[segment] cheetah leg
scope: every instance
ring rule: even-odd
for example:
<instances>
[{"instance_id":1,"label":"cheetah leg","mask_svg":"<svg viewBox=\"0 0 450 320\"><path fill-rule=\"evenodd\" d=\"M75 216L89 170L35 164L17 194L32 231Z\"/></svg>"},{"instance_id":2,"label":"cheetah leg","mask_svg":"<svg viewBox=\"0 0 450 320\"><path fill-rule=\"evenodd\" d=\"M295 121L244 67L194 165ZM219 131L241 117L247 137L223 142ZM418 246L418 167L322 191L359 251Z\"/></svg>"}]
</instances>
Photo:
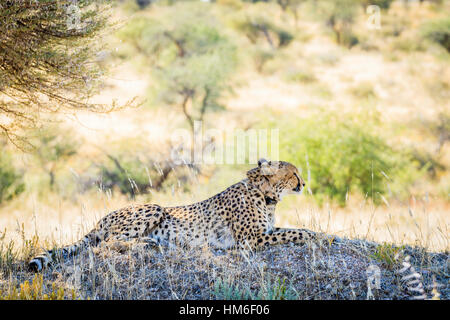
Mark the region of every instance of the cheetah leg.
<instances>
[{"instance_id":1,"label":"cheetah leg","mask_svg":"<svg viewBox=\"0 0 450 320\"><path fill-rule=\"evenodd\" d=\"M312 241L323 240L320 235L309 230L303 229L294 229L278 228L274 228L272 232L259 235L253 240L253 245L258 247L266 245L272 245L290 243L303 244L308 241ZM327 238L324 244L328 242Z\"/></svg>"}]
</instances>

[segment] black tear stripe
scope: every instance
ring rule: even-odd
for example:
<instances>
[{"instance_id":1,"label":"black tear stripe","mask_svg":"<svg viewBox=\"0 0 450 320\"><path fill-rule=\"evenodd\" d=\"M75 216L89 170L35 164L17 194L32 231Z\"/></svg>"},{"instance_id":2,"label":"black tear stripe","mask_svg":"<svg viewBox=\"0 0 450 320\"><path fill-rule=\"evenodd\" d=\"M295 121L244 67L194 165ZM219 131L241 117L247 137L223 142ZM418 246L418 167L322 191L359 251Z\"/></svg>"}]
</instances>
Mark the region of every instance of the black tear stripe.
<instances>
[{"instance_id":1,"label":"black tear stripe","mask_svg":"<svg viewBox=\"0 0 450 320\"><path fill-rule=\"evenodd\" d=\"M271 198L266 196L264 197L266 205L268 205L277 204L277 200L276 200L273 198Z\"/></svg>"}]
</instances>

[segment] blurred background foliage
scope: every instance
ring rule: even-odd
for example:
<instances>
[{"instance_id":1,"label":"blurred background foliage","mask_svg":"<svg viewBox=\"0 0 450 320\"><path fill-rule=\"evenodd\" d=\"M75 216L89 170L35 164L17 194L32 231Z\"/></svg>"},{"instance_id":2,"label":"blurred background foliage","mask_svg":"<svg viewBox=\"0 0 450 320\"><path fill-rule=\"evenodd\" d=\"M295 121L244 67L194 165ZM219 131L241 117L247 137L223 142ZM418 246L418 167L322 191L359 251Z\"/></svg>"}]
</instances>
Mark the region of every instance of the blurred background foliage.
<instances>
[{"instance_id":1,"label":"blurred background foliage","mask_svg":"<svg viewBox=\"0 0 450 320\"><path fill-rule=\"evenodd\" d=\"M382 202L382 196L390 197L394 196L401 197L409 195L411 191L408 187L424 175L422 171L429 167L428 161L421 167L410 151L405 148L397 148L390 145L383 133L379 131L380 119L378 115L372 115L366 112L359 114L341 114L337 112L327 112L321 111L320 116L308 118L289 118L284 122L280 133L282 149L280 158L298 164L302 170L304 177L308 179L308 190L320 203L334 199L343 207L350 194L359 193L378 204Z\"/></svg>"},{"instance_id":2,"label":"blurred background foliage","mask_svg":"<svg viewBox=\"0 0 450 320\"><path fill-rule=\"evenodd\" d=\"M1 180L0 189L0 203L10 200L17 196L24 191L25 186L23 182L23 173L21 173L15 168L13 164L11 154L2 152L0 155L0 182Z\"/></svg>"},{"instance_id":3,"label":"blurred background foliage","mask_svg":"<svg viewBox=\"0 0 450 320\"><path fill-rule=\"evenodd\" d=\"M327 202L345 206L350 195L356 194L377 204L406 199L412 195L429 194L447 202L450 193L449 176L449 57L450 25L448 1L421 1L414 4L404 1L376 0L293 0L261 1L219 0L211 2L179 1L124 0L113 3L113 11L123 24L103 40L112 48L107 55L106 64L127 64L123 74L111 72L113 78L134 74L144 79L146 102L139 108L118 116L117 125L100 132L83 134L79 125L68 125L63 121L34 132L30 141L35 150L25 154L3 141L0 157L0 206L38 192L43 202L52 194L76 202L79 195L106 191L110 196L123 195L129 200L141 196L151 202L156 194L192 193L194 184L213 183L222 186L238 181L250 166L204 166L172 163L171 152L178 147L167 140L176 128L187 128L194 134L194 121L203 121L204 127L222 130L266 128L280 128L280 159L294 163L300 167L307 181L308 196L320 206ZM368 5L378 5L381 11L381 27L375 31L366 28ZM139 124L141 129L126 131L127 118ZM422 108L409 106L416 98L425 104ZM98 92L112 95L106 83ZM89 138L109 131L103 140ZM157 143L147 143L148 136L156 136ZM414 80L414 88L407 88L410 79ZM155 126L164 132L158 137ZM398 79L392 70L399 71ZM379 73L378 66L385 68Z\"/></svg>"},{"instance_id":4,"label":"blurred background foliage","mask_svg":"<svg viewBox=\"0 0 450 320\"><path fill-rule=\"evenodd\" d=\"M120 32L121 39L130 43L136 51L146 59L145 65L150 68L154 85L150 99L155 105L174 105L179 106L186 118L193 132L195 120L202 121L206 112L223 108L218 101L227 88L227 80L236 67L236 47L222 30L223 26L206 11L194 3L178 3L160 12L157 17L150 19L142 17L135 20ZM187 110L189 103L191 108Z\"/></svg>"}]
</instances>

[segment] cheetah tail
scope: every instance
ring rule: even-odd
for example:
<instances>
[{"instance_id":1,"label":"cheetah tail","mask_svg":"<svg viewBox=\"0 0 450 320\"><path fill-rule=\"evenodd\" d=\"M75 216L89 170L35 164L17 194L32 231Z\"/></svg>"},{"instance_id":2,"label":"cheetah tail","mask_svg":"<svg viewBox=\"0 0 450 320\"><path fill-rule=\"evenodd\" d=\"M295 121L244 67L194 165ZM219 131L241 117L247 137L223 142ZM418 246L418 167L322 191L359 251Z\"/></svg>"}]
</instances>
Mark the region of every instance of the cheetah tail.
<instances>
[{"instance_id":1,"label":"cheetah tail","mask_svg":"<svg viewBox=\"0 0 450 320\"><path fill-rule=\"evenodd\" d=\"M33 258L29 262L28 266L30 270L35 272L39 272L45 268L51 263L59 259L62 261L79 253L82 249L92 245L96 245L99 241L99 237L97 235L96 230L92 230L80 240L70 245L59 248L52 250L48 250L44 251Z\"/></svg>"}]
</instances>

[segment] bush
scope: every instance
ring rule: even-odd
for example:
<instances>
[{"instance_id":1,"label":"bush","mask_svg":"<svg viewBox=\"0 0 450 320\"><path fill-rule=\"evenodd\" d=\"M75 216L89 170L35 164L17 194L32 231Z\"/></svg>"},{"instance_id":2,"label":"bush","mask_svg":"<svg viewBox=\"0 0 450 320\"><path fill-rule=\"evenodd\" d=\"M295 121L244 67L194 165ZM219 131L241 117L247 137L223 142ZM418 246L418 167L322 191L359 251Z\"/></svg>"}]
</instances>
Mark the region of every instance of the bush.
<instances>
[{"instance_id":1,"label":"bush","mask_svg":"<svg viewBox=\"0 0 450 320\"><path fill-rule=\"evenodd\" d=\"M404 250L404 246L398 247L395 246L391 244L384 243L382 244L377 246L374 251L369 257L379 262L386 268L390 270L392 270L397 264L396 258L394 258Z\"/></svg>"},{"instance_id":2,"label":"bush","mask_svg":"<svg viewBox=\"0 0 450 320\"><path fill-rule=\"evenodd\" d=\"M159 191L167 187L179 188L183 187L184 192L189 184L189 180L192 174L191 170L198 170L193 166L188 168L184 165L178 166L170 160L170 150L165 153L159 152L147 147L138 140L128 139L123 139L111 143L108 150L103 150L105 156L105 160L96 165L95 179L102 189L106 190L117 191L127 196L132 199L137 195L142 194L148 194L153 191Z\"/></svg>"},{"instance_id":3,"label":"bush","mask_svg":"<svg viewBox=\"0 0 450 320\"><path fill-rule=\"evenodd\" d=\"M282 279L278 277L274 278L267 274L267 279L261 281L261 286L259 290L252 290L248 287L244 287L235 281L228 279L219 278L215 281L214 288L214 294L218 300L294 300L298 299L298 295L291 283L286 283L286 278Z\"/></svg>"},{"instance_id":4,"label":"bush","mask_svg":"<svg viewBox=\"0 0 450 320\"><path fill-rule=\"evenodd\" d=\"M342 116L336 113L328 113L316 118L288 120L280 133L280 158L296 164L303 169L303 176L308 180L308 187L320 204L327 198L335 200L342 206L346 203L347 194L353 192L359 192L372 199L375 203L380 203L382 195L392 191L400 184L402 188L412 182L419 175L416 163L412 160L412 156L405 151L396 151L374 130L378 124L377 120L367 116Z\"/></svg>"},{"instance_id":5,"label":"bush","mask_svg":"<svg viewBox=\"0 0 450 320\"><path fill-rule=\"evenodd\" d=\"M23 175L16 170L13 165L11 156L9 154L2 152L0 155L0 204L5 201L10 200L16 196L24 191L25 187L23 180Z\"/></svg>"},{"instance_id":6,"label":"bush","mask_svg":"<svg viewBox=\"0 0 450 320\"><path fill-rule=\"evenodd\" d=\"M445 18L429 22L422 26L422 33L423 37L431 41L439 44L445 48L450 53L450 16Z\"/></svg>"},{"instance_id":7,"label":"bush","mask_svg":"<svg viewBox=\"0 0 450 320\"><path fill-rule=\"evenodd\" d=\"M102 189L111 189L113 192L115 188L121 193L127 195L133 200L137 194L145 194L149 192L150 188L154 187L158 190L161 186L161 184L165 180L170 172L170 167L161 168L161 172L154 169L159 167L153 166L150 160L143 161L136 156L130 155L124 152L121 152L113 154L107 154L109 161L105 162L100 165L100 178L99 178Z\"/></svg>"}]
</instances>

